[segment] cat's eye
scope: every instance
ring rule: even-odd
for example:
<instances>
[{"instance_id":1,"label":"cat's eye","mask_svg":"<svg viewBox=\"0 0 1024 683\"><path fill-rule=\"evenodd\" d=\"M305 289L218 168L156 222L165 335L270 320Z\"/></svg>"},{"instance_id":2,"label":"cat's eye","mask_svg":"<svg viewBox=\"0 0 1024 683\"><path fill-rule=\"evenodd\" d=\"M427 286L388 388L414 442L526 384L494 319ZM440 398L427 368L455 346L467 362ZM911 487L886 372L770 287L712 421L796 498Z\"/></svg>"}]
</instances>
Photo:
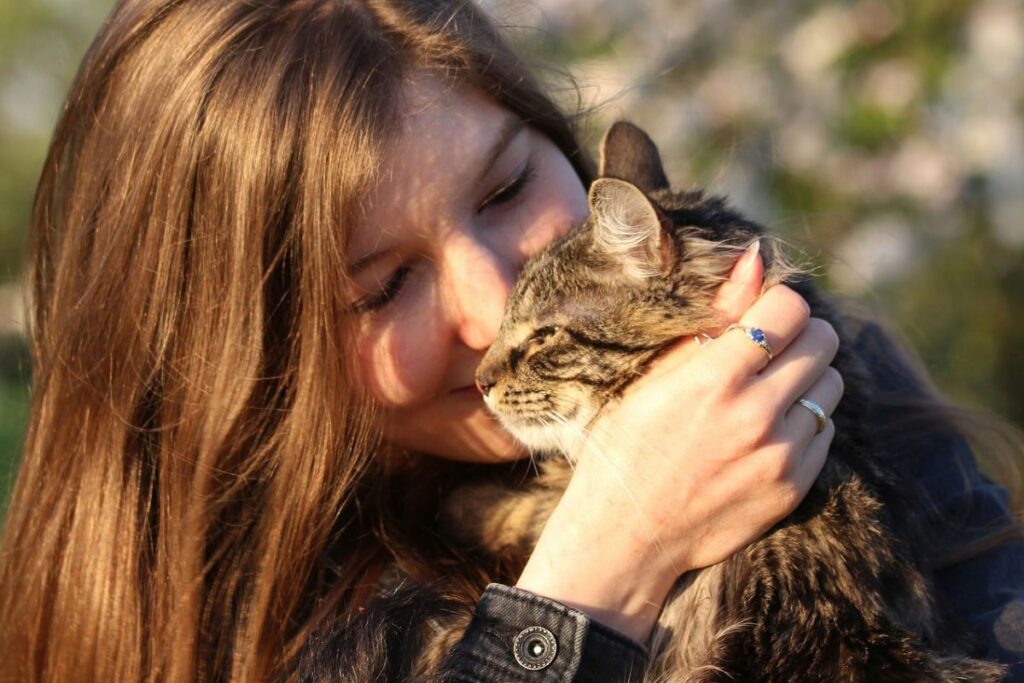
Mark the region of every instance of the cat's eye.
<instances>
[{"instance_id":1,"label":"cat's eye","mask_svg":"<svg viewBox=\"0 0 1024 683\"><path fill-rule=\"evenodd\" d=\"M543 344L546 340L555 334L560 330L560 327L552 325L539 328L535 331L527 341L527 346L531 346Z\"/></svg>"},{"instance_id":2,"label":"cat's eye","mask_svg":"<svg viewBox=\"0 0 1024 683\"><path fill-rule=\"evenodd\" d=\"M497 206L508 203L515 199L522 191L536 176L536 172L532 162L527 162L523 169L517 176L490 195L482 202L477 210L477 214L481 213L489 207Z\"/></svg>"},{"instance_id":3,"label":"cat's eye","mask_svg":"<svg viewBox=\"0 0 1024 683\"><path fill-rule=\"evenodd\" d=\"M395 299L411 273L413 267L406 265L398 268L394 271L384 284L381 290L358 300L352 306L352 311L356 313L368 312L381 309Z\"/></svg>"}]
</instances>

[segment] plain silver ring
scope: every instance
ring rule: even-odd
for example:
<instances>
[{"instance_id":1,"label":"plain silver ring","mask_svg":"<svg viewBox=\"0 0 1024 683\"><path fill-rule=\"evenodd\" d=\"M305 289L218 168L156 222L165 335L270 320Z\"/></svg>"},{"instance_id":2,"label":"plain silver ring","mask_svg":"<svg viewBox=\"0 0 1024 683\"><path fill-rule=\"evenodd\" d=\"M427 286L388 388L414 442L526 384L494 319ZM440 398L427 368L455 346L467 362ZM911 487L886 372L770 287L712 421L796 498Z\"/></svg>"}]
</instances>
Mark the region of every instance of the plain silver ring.
<instances>
[{"instance_id":1,"label":"plain silver ring","mask_svg":"<svg viewBox=\"0 0 1024 683\"><path fill-rule=\"evenodd\" d=\"M797 403L810 410L815 415L817 422L817 426L816 435L821 433L825 428L828 419L824 411L817 403L805 398L800 398Z\"/></svg>"}]
</instances>

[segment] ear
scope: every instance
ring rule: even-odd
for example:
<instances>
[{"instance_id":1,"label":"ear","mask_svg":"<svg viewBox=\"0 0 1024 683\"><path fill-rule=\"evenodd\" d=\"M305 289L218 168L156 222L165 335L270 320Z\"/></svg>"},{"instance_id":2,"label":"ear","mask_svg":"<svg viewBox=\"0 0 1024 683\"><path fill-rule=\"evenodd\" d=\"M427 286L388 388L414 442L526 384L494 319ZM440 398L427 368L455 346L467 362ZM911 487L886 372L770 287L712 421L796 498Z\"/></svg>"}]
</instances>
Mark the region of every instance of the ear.
<instances>
[{"instance_id":1,"label":"ear","mask_svg":"<svg viewBox=\"0 0 1024 683\"><path fill-rule=\"evenodd\" d=\"M612 125L606 134L601 144L599 170L599 176L616 178L631 182L647 194L660 189L668 189L669 185L657 148L649 136L639 128L626 121L619 121Z\"/></svg>"},{"instance_id":2,"label":"ear","mask_svg":"<svg viewBox=\"0 0 1024 683\"><path fill-rule=\"evenodd\" d=\"M644 279L668 272L673 265L673 245L671 239L663 231L661 218L657 209L639 188L628 182L610 178L599 178L592 183L588 196L595 249L620 264L625 273L633 278Z\"/></svg>"}]
</instances>

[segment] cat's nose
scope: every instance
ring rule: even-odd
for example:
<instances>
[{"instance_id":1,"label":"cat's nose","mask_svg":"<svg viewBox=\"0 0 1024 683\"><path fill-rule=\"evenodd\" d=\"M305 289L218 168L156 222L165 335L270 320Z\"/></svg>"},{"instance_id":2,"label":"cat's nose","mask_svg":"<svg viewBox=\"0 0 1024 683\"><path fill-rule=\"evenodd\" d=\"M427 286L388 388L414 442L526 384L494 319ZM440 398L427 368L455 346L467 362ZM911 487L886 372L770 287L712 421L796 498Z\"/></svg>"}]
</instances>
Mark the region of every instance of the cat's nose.
<instances>
[{"instance_id":1,"label":"cat's nose","mask_svg":"<svg viewBox=\"0 0 1024 683\"><path fill-rule=\"evenodd\" d=\"M487 397L490 390L493 386L493 384L486 384L477 379L476 382L476 386L482 395L482 396Z\"/></svg>"},{"instance_id":2,"label":"cat's nose","mask_svg":"<svg viewBox=\"0 0 1024 683\"><path fill-rule=\"evenodd\" d=\"M496 382L493 372L482 366L477 371L475 377L475 385L485 399Z\"/></svg>"}]
</instances>

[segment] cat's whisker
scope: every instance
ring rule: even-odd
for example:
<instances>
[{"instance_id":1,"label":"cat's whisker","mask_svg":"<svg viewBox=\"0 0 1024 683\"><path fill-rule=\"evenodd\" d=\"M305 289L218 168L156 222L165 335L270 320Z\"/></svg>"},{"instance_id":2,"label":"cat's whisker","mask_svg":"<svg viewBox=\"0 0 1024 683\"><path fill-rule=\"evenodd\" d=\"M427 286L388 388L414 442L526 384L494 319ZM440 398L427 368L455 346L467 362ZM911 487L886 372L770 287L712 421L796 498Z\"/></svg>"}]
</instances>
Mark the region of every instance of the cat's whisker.
<instances>
[{"instance_id":1,"label":"cat's whisker","mask_svg":"<svg viewBox=\"0 0 1024 683\"><path fill-rule=\"evenodd\" d=\"M672 460L660 450L655 447L640 434L617 422L610 425L608 418L600 423L595 423L593 417L590 422L583 430L574 425L576 432L585 440L589 440L593 428L599 425L602 437L610 437L610 440L614 440L616 445L621 444L634 445L638 443L647 451L654 456L667 462ZM564 397L559 397L560 406L566 406L578 411L583 404ZM610 430L609 425L614 427L618 432Z\"/></svg>"},{"instance_id":2,"label":"cat's whisker","mask_svg":"<svg viewBox=\"0 0 1024 683\"><path fill-rule=\"evenodd\" d=\"M632 448L638 445L651 455L665 462L675 462L673 459L663 453L662 450L651 444L641 432L631 429L627 426L616 422L612 425L608 425L609 420L606 420L600 424L601 436L615 439L617 443L630 444ZM613 431L608 427L614 427L616 431Z\"/></svg>"},{"instance_id":3,"label":"cat's whisker","mask_svg":"<svg viewBox=\"0 0 1024 683\"><path fill-rule=\"evenodd\" d=\"M540 467L535 454L531 450L529 457L530 465L532 466L535 476L540 476Z\"/></svg>"},{"instance_id":4,"label":"cat's whisker","mask_svg":"<svg viewBox=\"0 0 1024 683\"><path fill-rule=\"evenodd\" d=\"M550 428L557 424L560 425L568 425L568 424L564 417L553 411L547 411L541 415L538 420L545 428ZM565 460L573 473L575 473L575 465L571 458L565 456Z\"/></svg>"}]
</instances>

